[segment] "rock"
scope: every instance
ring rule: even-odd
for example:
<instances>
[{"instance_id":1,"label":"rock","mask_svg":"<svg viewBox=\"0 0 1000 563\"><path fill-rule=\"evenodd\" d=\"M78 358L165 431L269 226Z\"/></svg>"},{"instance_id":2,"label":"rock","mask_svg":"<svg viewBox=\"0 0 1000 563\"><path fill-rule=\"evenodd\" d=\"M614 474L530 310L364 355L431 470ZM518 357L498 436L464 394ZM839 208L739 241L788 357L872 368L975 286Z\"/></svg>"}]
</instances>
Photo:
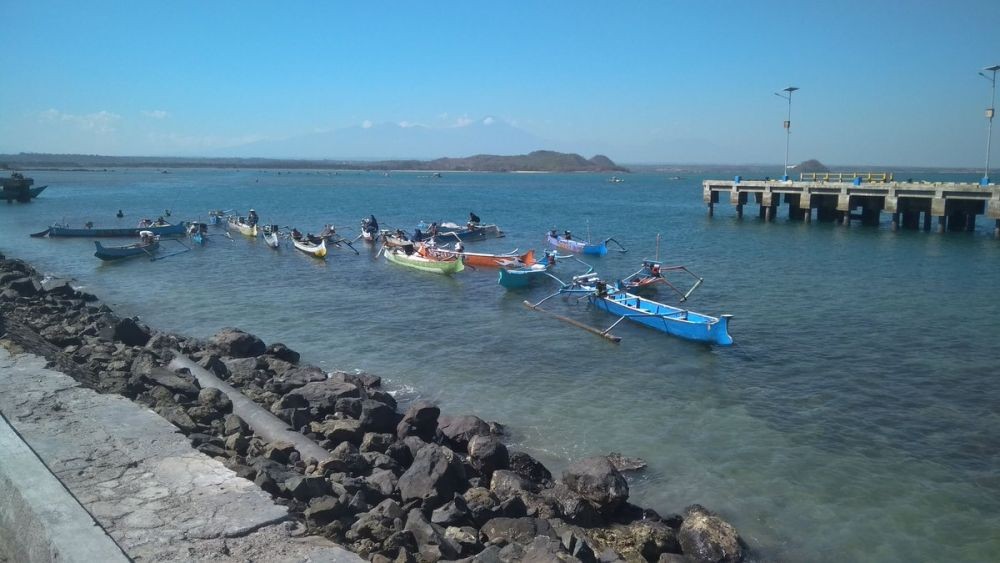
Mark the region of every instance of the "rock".
<instances>
[{"instance_id":1,"label":"rock","mask_svg":"<svg viewBox=\"0 0 1000 563\"><path fill-rule=\"evenodd\" d=\"M224 380L229 378L231 374L228 368L218 355L214 354L208 354L198 362L198 365L208 370L220 378Z\"/></svg>"},{"instance_id":2,"label":"rock","mask_svg":"<svg viewBox=\"0 0 1000 563\"><path fill-rule=\"evenodd\" d=\"M291 391L289 395L298 395L305 399L311 408L321 415L335 413L335 406L338 399L348 397L359 397L360 393L357 387L351 384L326 380L321 381L312 381Z\"/></svg>"},{"instance_id":3,"label":"rock","mask_svg":"<svg viewBox=\"0 0 1000 563\"><path fill-rule=\"evenodd\" d=\"M478 531L474 528L466 526L462 527L451 526L445 528L445 537L458 547L460 556L467 556L481 551L483 546L478 539Z\"/></svg>"},{"instance_id":4,"label":"rock","mask_svg":"<svg viewBox=\"0 0 1000 563\"><path fill-rule=\"evenodd\" d=\"M398 485L403 503L419 499L425 508L433 509L453 498L456 493L464 492L467 487L465 471L457 455L448 448L429 443L417 453L412 464L399 479Z\"/></svg>"},{"instance_id":5,"label":"rock","mask_svg":"<svg viewBox=\"0 0 1000 563\"><path fill-rule=\"evenodd\" d=\"M487 489L482 487L474 487L467 490L463 495L464 500L470 516L477 527L481 526L491 519L498 516L498 508L500 504L499 500Z\"/></svg>"},{"instance_id":6,"label":"rock","mask_svg":"<svg viewBox=\"0 0 1000 563\"><path fill-rule=\"evenodd\" d=\"M528 454L523 452L514 452L509 455L508 468L518 474L532 482L540 484L543 486L550 486L552 482L552 476L548 469L541 463Z\"/></svg>"},{"instance_id":7,"label":"rock","mask_svg":"<svg viewBox=\"0 0 1000 563\"><path fill-rule=\"evenodd\" d=\"M570 555L564 550L562 545L559 540L542 536L534 538L526 547L523 554L519 557L519 561L523 563L548 563L553 562L580 563L579 559Z\"/></svg>"},{"instance_id":8,"label":"rock","mask_svg":"<svg viewBox=\"0 0 1000 563\"><path fill-rule=\"evenodd\" d=\"M195 378L191 375L175 373L163 368L153 367L145 378L154 384L163 386L173 392L193 398L199 395L200 389Z\"/></svg>"},{"instance_id":9,"label":"rock","mask_svg":"<svg viewBox=\"0 0 1000 563\"><path fill-rule=\"evenodd\" d=\"M222 361L229 383L236 386L243 386L256 380L258 376L258 359L252 358L227 359Z\"/></svg>"},{"instance_id":10,"label":"rock","mask_svg":"<svg viewBox=\"0 0 1000 563\"><path fill-rule=\"evenodd\" d=\"M234 451L241 455L245 455L250 443L249 439L239 434L231 434L226 439L225 446L227 450Z\"/></svg>"},{"instance_id":11,"label":"rock","mask_svg":"<svg viewBox=\"0 0 1000 563\"><path fill-rule=\"evenodd\" d=\"M567 529L559 532L560 541L566 552L580 560L583 563L597 563L597 558L592 548L586 535L582 530L576 529Z\"/></svg>"},{"instance_id":12,"label":"rock","mask_svg":"<svg viewBox=\"0 0 1000 563\"><path fill-rule=\"evenodd\" d=\"M557 483L554 487L544 490L542 496L554 502L558 513L567 521L577 525L589 528L603 525L604 521L596 505L585 499L562 483Z\"/></svg>"},{"instance_id":13,"label":"rock","mask_svg":"<svg viewBox=\"0 0 1000 563\"><path fill-rule=\"evenodd\" d=\"M364 434L360 448L361 452L374 452L385 453L387 449L395 440L395 436L388 433L379 433L369 432Z\"/></svg>"},{"instance_id":14,"label":"rock","mask_svg":"<svg viewBox=\"0 0 1000 563\"><path fill-rule=\"evenodd\" d=\"M307 523L314 526L323 526L340 517L348 514L346 505L337 498L332 496L322 496L311 499L308 507L304 513Z\"/></svg>"},{"instance_id":15,"label":"rock","mask_svg":"<svg viewBox=\"0 0 1000 563\"><path fill-rule=\"evenodd\" d=\"M375 469L366 479L371 488L382 498L391 497L398 486L398 478L393 471L385 469Z\"/></svg>"},{"instance_id":16,"label":"rock","mask_svg":"<svg viewBox=\"0 0 1000 563\"><path fill-rule=\"evenodd\" d=\"M681 553L681 547L675 530L660 522L637 522L630 526L636 549L647 561L657 561L661 555L670 553L677 554Z\"/></svg>"},{"instance_id":17,"label":"rock","mask_svg":"<svg viewBox=\"0 0 1000 563\"><path fill-rule=\"evenodd\" d=\"M628 499L629 489L627 482L613 466L606 457L600 456L581 460L572 464L564 471L562 480L568 488L593 503L605 514L613 513L618 507Z\"/></svg>"},{"instance_id":18,"label":"rock","mask_svg":"<svg viewBox=\"0 0 1000 563\"><path fill-rule=\"evenodd\" d=\"M499 499L504 500L521 494L526 492L533 493L538 491L538 487L523 477L509 470L498 470L493 473L490 483L490 490Z\"/></svg>"},{"instance_id":19,"label":"rock","mask_svg":"<svg viewBox=\"0 0 1000 563\"><path fill-rule=\"evenodd\" d=\"M300 359L300 354L290 349L282 343L273 343L266 348L265 353L281 360L294 364L298 363Z\"/></svg>"},{"instance_id":20,"label":"rock","mask_svg":"<svg viewBox=\"0 0 1000 563\"><path fill-rule=\"evenodd\" d=\"M407 519L404 530L412 533L416 541L420 557L427 561L436 561L442 559L454 559L458 557L460 552L460 547L450 539L446 537L444 529L428 521L419 509L412 509L407 515Z\"/></svg>"},{"instance_id":21,"label":"rock","mask_svg":"<svg viewBox=\"0 0 1000 563\"><path fill-rule=\"evenodd\" d=\"M149 328L139 324L133 319L129 318L119 319L114 328L114 339L130 346L145 346L150 339L151 335Z\"/></svg>"},{"instance_id":22,"label":"rock","mask_svg":"<svg viewBox=\"0 0 1000 563\"><path fill-rule=\"evenodd\" d=\"M364 430L368 432L390 432L396 427L397 421L397 414L394 409L388 405L369 399L361 401L362 408L359 419Z\"/></svg>"},{"instance_id":23,"label":"rock","mask_svg":"<svg viewBox=\"0 0 1000 563\"><path fill-rule=\"evenodd\" d=\"M437 430L438 418L440 414L440 409L436 406L426 401L418 401L411 405L400 422L397 427L397 437L402 439L408 436L416 436L420 438L425 442L429 442L433 440Z\"/></svg>"},{"instance_id":24,"label":"rock","mask_svg":"<svg viewBox=\"0 0 1000 563\"><path fill-rule=\"evenodd\" d=\"M227 395L218 389L214 388L202 388L198 394L198 402L203 405L211 407L223 413L228 413L232 411L232 403Z\"/></svg>"},{"instance_id":25,"label":"rock","mask_svg":"<svg viewBox=\"0 0 1000 563\"><path fill-rule=\"evenodd\" d=\"M235 414L227 414L224 418L224 431L225 435L239 434L240 435L246 436L250 434L250 429L247 423L242 418Z\"/></svg>"},{"instance_id":26,"label":"rock","mask_svg":"<svg viewBox=\"0 0 1000 563\"><path fill-rule=\"evenodd\" d=\"M447 440L447 444L456 451L462 452L466 452L469 442L473 437L489 435L490 431L489 425L481 419L472 415L466 415L462 416L441 416L438 421L438 427Z\"/></svg>"},{"instance_id":27,"label":"rock","mask_svg":"<svg viewBox=\"0 0 1000 563\"><path fill-rule=\"evenodd\" d=\"M160 367L158 355L150 351L141 351L133 360L129 369L133 375L148 376L154 368ZM80 351L87 355L82 347Z\"/></svg>"},{"instance_id":28,"label":"rock","mask_svg":"<svg viewBox=\"0 0 1000 563\"><path fill-rule=\"evenodd\" d=\"M220 420L224 415L224 413L219 411L213 406L209 406L201 404L197 404L188 408L187 409L187 413L193 420L202 425L206 426L210 426L213 421Z\"/></svg>"},{"instance_id":29,"label":"rock","mask_svg":"<svg viewBox=\"0 0 1000 563\"><path fill-rule=\"evenodd\" d=\"M154 410L161 416L186 434L197 432L198 426L184 410L184 409L178 406L171 406L169 407L159 407Z\"/></svg>"},{"instance_id":30,"label":"rock","mask_svg":"<svg viewBox=\"0 0 1000 563\"><path fill-rule=\"evenodd\" d=\"M386 499L369 511L358 515L357 521L352 525L350 534L357 538L365 538L372 539L378 542L384 542L394 533L402 531L405 514L396 502L391 499Z\"/></svg>"},{"instance_id":31,"label":"rock","mask_svg":"<svg viewBox=\"0 0 1000 563\"><path fill-rule=\"evenodd\" d=\"M264 457L270 460L280 463L288 463L292 453L296 451L294 444L289 442L281 441L276 441L268 444L264 452Z\"/></svg>"},{"instance_id":32,"label":"rock","mask_svg":"<svg viewBox=\"0 0 1000 563\"><path fill-rule=\"evenodd\" d=\"M31 277L21 277L8 282L8 288L16 292L23 297L33 297L43 290L42 285L35 279Z\"/></svg>"},{"instance_id":33,"label":"rock","mask_svg":"<svg viewBox=\"0 0 1000 563\"><path fill-rule=\"evenodd\" d=\"M456 494L452 500L441 507L434 510L431 516L431 522L438 525L446 527L453 526L459 526L471 522L469 508L464 498L460 495Z\"/></svg>"},{"instance_id":34,"label":"rock","mask_svg":"<svg viewBox=\"0 0 1000 563\"><path fill-rule=\"evenodd\" d=\"M404 470L404 468L393 459L386 454L375 452L365 452L360 454L367 462L370 467L378 469L385 469L401 475Z\"/></svg>"},{"instance_id":35,"label":"rock","mask_svg":"<svg viewBox=\"0 0 1000 563\"><path fill-rule=\"evenodd\" d=\"M283 486L287 492L295 498L302 500L306 500L331 494L330 493L330 484L322 477L297 475L286 480Z\"/></svg>"},{"instance_id":36,"label":"rock","mask_svg":"<svg viewBox=\"0 0 1000 563\"><path fill-rule=\"evenodd\" d=\"M684 555L671 553L664 553L659 556L656 563L688 563L688 559Z\"/></svg>"},{"instance_id":37,"label":"rock","mask_svg":"<svg viewBox=\"0 0 1000 563\"><path fill-rule=\"evenodd\" d=\"M325 372L318 368L313 366L307 366L305 367L288 369L280 375L274 377L270 379L265 387L269 390L279 394L286 394L309 383L326 382L327 378Z\"/></svg>"},{"instance_id":38,"label":"rock","mask_svg":"<svg viewBox=\"0 0 1000 563\"><path fill-rule=\"evenodd\" d=\"M315 422L309 424L311 431L322 435L335 444L348 441L354 444L359 444L363 435L360 422L349 419L331 419L319 423Z\"/></svg>"},{"instance_id":39,"label":"rock","mask_svg":"<svg viewBox=\"0 0 1000 563\"><path fill-rule=\"evenodd\" d=\"M362 399L346 397L346 398L337 399L334 409L335 413L341 413L351 418L358 419L360 420L363 408Z\"/></svg>"},{"instance_id":40,"label":"rock","mask_svg":"<svg viewBox=\"0 0 1000 563\"><path fill-rule=\"evenodd\" d=\"M619 473L639 471L647 467L648 463L639 458L627 457L617 452L612 452L606 457Z\"/></svg>"},{"instance_id":41,"label":"rock","mask_svg":"<svg viewBox=\"0 0 1000 563\"><path fill-rule=\"evenodd\" d=\"M233 358L245 358L259 356L266 352L266 347L261 339L256 336L234 328L224 328L210 339L210 345L213 350L221 356L227 356Z\"/></svg>"},{"instance_id":42,"label":"rock","mask_svg":"<svg viewBox=\"0 0 1000 563\"><path fill-rule=\"evenodd\" d=\"M734 527L697 503L686 508L683 522L677 535L681 549L688 560L697 563L732 563L740 561L744 558L744 543Z\"/></svg>"},{"instance_id":43,"label":"rock","mask_svg":"<svg viewBox=\"0 0 1000 563\"><path fill-rule=\"evenodd\" d=\"M509 455L506 446L496 437L491 435L487 436L480 435L472 438L468 444L469 461L471 466L485 479L490 480L495 470L507 469L509 465Z\"/></svg>"},{"instance_id":44,"label":"rock","mask_svg":"<svg viewBox=\"0 0 1000 563\"><path fill-rule=\"evenodd\" d=\"M385 453L391 458L403 467L407 467L412 464L414 457L412 451L405 442L399 441L394 441L386 449Z\"/></svg>"},{"instance_id":45,"label":"rock","mask_svg":"<svg viewBox=\"0 0 1000 563\"><path fill-rule=\"evenodd\" d=\"M549 523L545 520L535 518L525 517L523 518L494 518L486 522L480 530L480 539L485 544L504 545L510 543L526 544L532 541L536 536L543 536L557 540L557 536Z\"/></svg>"}]
</instances>

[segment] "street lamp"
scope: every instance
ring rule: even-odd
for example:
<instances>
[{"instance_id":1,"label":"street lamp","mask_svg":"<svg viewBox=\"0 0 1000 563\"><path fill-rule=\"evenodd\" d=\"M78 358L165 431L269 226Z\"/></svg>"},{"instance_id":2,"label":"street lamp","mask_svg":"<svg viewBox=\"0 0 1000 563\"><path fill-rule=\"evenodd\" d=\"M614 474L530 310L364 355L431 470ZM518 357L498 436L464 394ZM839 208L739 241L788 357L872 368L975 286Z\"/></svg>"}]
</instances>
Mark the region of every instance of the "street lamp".
<instances>
[{"instance_id":1,"label":"street lamp","mask_svg":"<svg viewBox=\"0 0 1000 563\"><path fill-rule=\"evenodd\" d=\"M998 70L1000 70L1000 65L993 65L995 66L986 67L982 70L993 73L991 77L983 72L979 72L979 75L991 81L991 100L990 105L986 110L986 116L988 120L988 132L986 148L986 163L984 176L980 183L983 187L989 185L990 181L989 177L990 163L991 137L992 121L995 111L994 107L996 86L996 75Z\"/></svg>"},{"instance_id":2,"label":"street lamp","mask_svg":"<svg viewBox=\"0 0 1000 563\"><path fill-rule=\"evenodd\" d=\"M792 93L800 88L791 86L781 90L786 93L784 94L776 92L775 95L788 100L788 118L784 122L784 128L786 131L786 146L784 166L782 178L783 181L789 181L788 170L788 160L790 136L790 131L791 101Z\"/></svg>"}]
</instances>

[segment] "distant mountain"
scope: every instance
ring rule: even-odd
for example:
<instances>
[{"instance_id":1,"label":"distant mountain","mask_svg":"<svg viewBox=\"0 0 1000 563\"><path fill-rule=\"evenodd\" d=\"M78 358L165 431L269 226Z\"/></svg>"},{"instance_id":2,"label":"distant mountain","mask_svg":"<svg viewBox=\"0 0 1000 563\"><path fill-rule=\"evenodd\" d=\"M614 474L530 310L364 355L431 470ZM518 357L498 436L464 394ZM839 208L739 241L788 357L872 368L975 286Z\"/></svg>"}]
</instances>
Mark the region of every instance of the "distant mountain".
<instances>
[{"instance_id":1,"label":"distant mountain","mask_svg":"<svg viewBox=\"0 0 1000 563\"><path fill-rule=\"evenodd\" d=\"M552 144L500 119L488 117L457 126L445 127L429 127L421 125L388 123L375 124L371 123L329 131L312 133L279 140L265 140L214 151L206 156L314 159L429 159L444 155L468 154L473 151L492 154L523 154Z\"/></svg>"},{"instance_id":2,"label":"distant mountain","mask_svg":"<svg viewBox=\"0 0 1000 563\"><path fill-rule=\"evenodd\" d=\"M373 170L491 171L496 172L521 171L554 172L629 172L603 155L588 160L577 154L570 154L551 151L535 151L528 154L513 156L479 155L462 158L441 158L434 160L394 160L370 161L282 159L223 157L210 158L190 157L127 157L92 155L27 153L15 155L0 155L0 162L5 167L22 168L59 168L87 169L127 167L180 168L248 168L283 169Z\"/></svg>"},{"instance_id":3,"label":"distant mountain","mask_svg":"<svg viewBox=\"0 0 1000 563\"><path fill-rule=\"evenodd\" d=\"M798 173L824 173L829 172L829 168L824 165L819 161L815 159L811 159L802 162L792 168Z\"/></svg>"}]
</instances>

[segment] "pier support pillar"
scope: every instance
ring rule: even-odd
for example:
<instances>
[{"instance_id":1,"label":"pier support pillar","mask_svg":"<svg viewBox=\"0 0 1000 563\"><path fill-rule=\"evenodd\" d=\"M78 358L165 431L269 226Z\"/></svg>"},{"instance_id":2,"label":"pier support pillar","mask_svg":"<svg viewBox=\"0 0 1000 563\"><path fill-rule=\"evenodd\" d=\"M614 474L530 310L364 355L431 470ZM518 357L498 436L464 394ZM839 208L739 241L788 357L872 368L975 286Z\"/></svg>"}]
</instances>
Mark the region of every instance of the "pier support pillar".
<instances>
[{"instance_id":1,"label":"pier support pillar","mask_svg":"<svg viewBox=\"0 0 1000 563\"><path fill-rule=\"evenodd\" d=\"M759 209L759 217L761 220L765 220L767 206L761 205Z\"/></svg>"},{"instance_id":2,"label":"pier support pillar","mask_svg":"<svg viewBox=\"0 0 1000 563\"><path fill-rule=\"evenodd\" d=\"M765 212L764 219L767 223L768 222L772 221L773 217L773 212L774 208L770 206L766 206L765 208L764 206Z\"/></svg>"},{"instance_id":3,"label":"pier support pillar","mask_svg":"<svg viewBox=\"0 0 1000 563\"><path fill-rule=\"evenodd\" d=\"M931 229L932 221L932 217L930 212L924 212L923 223L923 230L928 233Z\"/></svg>"},{"instance_id":4,"label":"pier support pillar","mask_svg":"<svg viewBox=\"0 0 1000 563\"><path fill-rule=\"evenodd\" d=\"M707 204L708 214L709 218L714 216L714 203L709 203Z\"/></svg>"},{"instance_id":5,"label":"pier support pillar","mask_svg":"<svg viewBox=\"0 0 1000 563\"><path fill-rule=\"evenodd\" d=\"M892 231L897 231L900 226L900 214L901 213L897 212L892 213L891 228Z\"/></svg>"},{"instance_id":6,"label":"pier support pillar","mask_svg":"<svg viewBox=\"0 0 1000 563\"><path fill-rule=\"evenodd\" d=\"M1000 219L996 219L995 222L994 232L994 236L995 238L1000 239Z\"/></svg>"},{"instance_id":7,"label":"pier support pillar","mask_svg":"<svg viewBox=\"0 0 1000 563\"><path fill-rule=\"evenodd\" d=\"M742 219L744 210L743 208L743 204L737 204L736 207L737 218Z\"/></svg>"},{"instance_id":8,"label":"pier support pillar","mask_svg":"<svg viewBox=\"0 0 1000 563\"><path fill-rule=\"evenodd\" d=\"M844 226L850 226L851 216L851 214L849 210L847 211L842 212L842 221L841 221Z\"/></svg>"},{"instance_id":9,"label":"pier support pillar","mask_svg":"<svg viewBox=\"0 0 1000 563\"><path fill-rule=\"evenodd\" d=\"M803 219L805 223L811 223L812 215L812 210L811 208L801 209Z\"/></svg>"},{"instance_id":10,"label":"pier support pillar","mask_svg":"<svg viewBox=\"0 0 1000 563\"><path fill-rule=\"evenodd\" d=\"M946 229L947 225L947 218L944 214L937 217L937 223L936 232L940 234L944 233Z\"/></svg>"},{"instance_id":11,"label":"pier support pillar","mask_svg":"<svg viewBox=\"0 0 1000 563\"><path fill-rule=\"evenodd\" d=\"M966 222L966 232L975 232L976 217L976 213L969 213Z\"/></svg>"}]
</instances>

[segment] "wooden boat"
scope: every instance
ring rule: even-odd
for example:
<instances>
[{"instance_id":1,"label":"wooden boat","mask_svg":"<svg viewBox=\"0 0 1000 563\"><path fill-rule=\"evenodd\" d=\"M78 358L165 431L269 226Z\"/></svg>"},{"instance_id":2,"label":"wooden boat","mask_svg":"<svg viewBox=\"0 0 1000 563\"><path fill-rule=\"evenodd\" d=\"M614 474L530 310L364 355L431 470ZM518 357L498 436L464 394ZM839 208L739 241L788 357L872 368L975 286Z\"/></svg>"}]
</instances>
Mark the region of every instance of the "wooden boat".
<instances>
[{"instance_id":1,"label":"wooden boat","mask_svg":"<svg viewBox=\"0 0 1000 563\"><path fill-rule=\"evenodd\" d=\"M205 223L197 222L192 222L188 228L188 234L193 242L200 245L204 245L208 238L207 231L207 226Z\"/></svg>"},{"instance_id":2,"label":"wooden boat","mask_svg":"<svg viewBox=\"0 0 1000 563\"><path fill-rule=\"evenodd\" d=\"M187 231L188 223L182 222L175 224L163 223L159 224L155 223L151 225L132 228L95 228L91 227L79 229L71 228L64 225L54 225L43 231L29 236L36 237L88 237L93 238L116 237L138 237L141 231L149 231L158 237L171 236L184 236Z\"/></svg>"},{"instance_id":3,"label":"wooden boat","mask_svg":"<svg viewBox=\"0 0 1000 563\"><path fill-rule=\"evenodd\" d=\"M252 225L243 222L243 218L229 217L227 224L228 227L236 230L242 234L249 237L257 237L258 231L256 224Z\"/></svg>"},{"instance_id":4,"label":"wooden boat","mask_svg":"<svg viewBox=\"0 0 1000 563\"><path fill-rule=\"evenodd\" d=\"M728 331L728 325L731 315L722 315L718 318L671 306L638 296L623 290L604 292L596 291L589 296L589 300L595 307L620 317L619 321L626 319L643 325L684 339L723 346L733 345L733 340Z\"/></svg>"},{"instance_id":5,"label":"wooden boat","mask_svg":"<svg viewBox=\"0 0 1000 563\"><path fill-rule=\"evenodd\" d=\"M430 237L437 237L443 240L452 240L456 238L463 241L482 240L493 238L501 238L506 235L496 224L482 225L468 225L462 226L448 221L437 226L436 233L426 232L425 234ZM422 222L417 228L423 230L434 229Z\"/></svg>"},{"instance_id":6,"label":"wooden boat","mask_svg":"<svg viewBox=\"0 0 1000 563\"><path fill-rule=\"evenodd\" d=\"M607 241L603 241L595 244L585 241L580 241L566 238L563 236L554 236L551 232L546 236L548 244L554 247L571 252L591 255L604 256L608 253Z\"/></svg>"},{"instance_id":7,"label":"wooden boat","mask_svg":"<svg viewBox=\"0 0 1000 563\"><path fill-rule=\"evenodd\" d=\"M550 277L548 273L549 267L546 263L536 263L526 266L511 268L504 267L500 268L499 273L498 284L509 289L514 289L527 287L540 280L545 278Z\"/></svg>"},{"instance_id":8,"label":"wooden boat","mask_svg":"<svg viewBox=\"0 0 1000 563\"><path fill-rule=\"evenodd\" d=\"M664 304L638 296L616 286L602 281L592 271L572 278L571 283L563 283L559 290L536 303L524 302L529 308L551 314L559 319L615 342L621 341L619 337L612 335L610 331L621 322L626 319L677 337L694 341L725 346L733 345L733 340L728 331L728 324L733 315L722 315L718 318ZM618 320L606 329L598 329L569 318L554 314L539 307L543 302L556 296L574 294L587 298L594 307L618 316Z\"/></svg>"},{"instance_id":9,"label":"wooden boat","mask_svg":"<svg viewBox=\"0 0 1000 563\"><path fill-rule=\"evenodd\" d=\"M412 268L428 272L447 275L451 275L463 271L464 267L462 260L458 259L443 260L422 256L416 252L409 254L402 248L386 248L382 249L388 261Z\"/></svg>"},{"instance_id":10,"label":"wooden boat","mask_svg":"<svg viewBox=\"0 0 1000 563\"><path fill-rule=\"evenodd\" d=\"M380 239L384 246L390 248L394 248L413 247L413 243L409 241L405 234L401 230L392 231L384 229L380 231Z\"/></svg>"},{"instance_id":11,"label":"wooden boat","mask_svg":"<svg viewBox=\"0 0 1000 563\"><path fill-rule=\"evenodd\" d=\"M158 250L159 246L159 241L155 236L148 242L140 242L129 245L117 247L104 247L100 241L94 241L96 248L95 256L104 261L111 261L124 259L139 256L148 256L152 258L152 254Z\"/></svg>"},{"instance_id":12,"label":"wooden boat","mask_svg":"<svg viewBox=\"0 0 1000 563\"><path fill-rule=\"evenodd\" d=\"M273 249L278 249L280 245L279 230L279 225L265 225L262 230L262 236L266 245Z\"/></svg>"},{"instance_id":13,"label":"wooden boat","mask_svg":"<svg viewBox=\"0 0 1000 563\"><path fill-rule=\"evenodd\" d=\"M430 253L439 258L453 259L461 257L466 265L474 267L492 268L513 267L529 266L535 263L534 250L530 250L520 255L515 254L516 250L505 254L496 254L461 252L440 247L428 250Z\"/></svg>"},{"instance_id":14,"label":"wooden boat","mask_svg":"<svg viewBox=\"0 0 1000 563\"><path fill-rule=\"evenodd\" d=\"M361 222L361 237L365 242L372 243L378 238L380 230L378 224L373 215L369 217L363 218Z\"/></svg>"},{"instance_id":15,"label":"wooden boat","mask_svg":"<svg viewBox=\"0 0 1000 563\"><path fill-rule=\"evenodd\" d=\"M297 249L316 258L324 258L327 254L326 239L319 239L315 241L303 237L299 239L292 238L293 246Z\"/></svg>"}]
</instances>

